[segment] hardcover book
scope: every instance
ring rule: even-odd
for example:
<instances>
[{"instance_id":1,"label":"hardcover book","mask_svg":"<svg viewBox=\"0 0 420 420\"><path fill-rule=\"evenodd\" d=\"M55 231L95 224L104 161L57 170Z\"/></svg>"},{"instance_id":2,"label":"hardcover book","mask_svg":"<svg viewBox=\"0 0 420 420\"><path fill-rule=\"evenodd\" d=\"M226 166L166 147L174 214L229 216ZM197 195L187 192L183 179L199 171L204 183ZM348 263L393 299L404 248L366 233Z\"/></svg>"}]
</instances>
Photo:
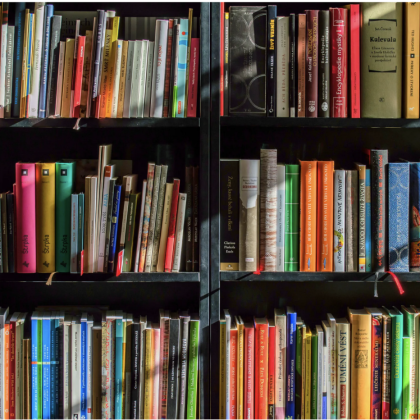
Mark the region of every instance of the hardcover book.
<instances>
[{"instance_id":1,"label":"hardcover book","mask_svg":"<svg viewBox=\"0 0 420 420\"><path fill-rule=\"evenodd\" d=\"M289 116L293 118L297 116L296 113L297 71L297 59L296 61L297 41L298 32L297 23L297 15L291 12L289 19L289 37L290 41L289 54Z\"/></svg>"},{"instance_id":2,"label":"hardcover book","mask_svg":"<svg viewBox=\"0 0 420 420\"><path fill-rule=\"evenodd\" d=\"M276 17L276 37L277 35L276 44L276 73L276 112L275 116L280 117L289 117L289 100L290 102L289 93L290 89L289 82L289 74L290 68L289 63L290 55L289 51L290 47L289 26L289 17Z\"/></svg>"},{"instance_id":3,"label":"hardcover book","mask_svg":"<svg viewBox=\"0 0 420 420\"><path fill-rule=\"evenodd\" d=\"M318 114L319 117L330 117L330 59L331 61L330 42L331 31L330 24L330 16L331 10L321 10L319 13L319 58L318 93L318 101L319 105Z\"/></svg>"},{"instance_id":4,"label":"hardcover book","mask_svg":"<svg viewBox=\"0 0 420 420\"><path fill-rule=\"evenodd\" d=\"M14 118L20 117L20 103L22 82L21 84L22 74L23 46L25 26L25 3L20 2L15 4L15 15L14 19L15 37L15 45L13 57L13 67L14 71L13 78L13 91L12 114Z\"/></svg>"},{"instance_id":5,"label":"hardcover book","mask_svg":"<svg viewBox=\"0 0 420 420\"><path fill-rule=\"evenodd\" d=\"M15 27L8 25L7 39L6 62L5 88L4 111L4 118L10 118L12 114L12 110L13 102L12 104L13 90L13 76L16 71L13 66L13 57L14 51L17 46L15 48Z\"/></svg>"},{"instance_id":6,"label":"hardcover book","mask_svg":"<svg viewBox=\"0 0 420 420\"><path fill-rule=\"evenodd\" d=\"M168 376L168 390L167 411L166 418L170 419L172 418L176 418L178 413L179 389L179 381L180 377L179 373L180 369L181 340L180 321L179 317L174 314L171 317L169 331L169 346L168 353L169 357Z\"/></svg>"},{"instance_id":7,"label":"hardcover book","mask_svg":"<svg viewBox=\"0 0 420 420\"><path fill-rule=\"evenodd\" d=\"M306 13L307 20L306 27L306 35L307 39L306 44L306 82L305 105L305 117L318 117L318 54L319 18L319 10L307 10Z\"/></svg>"},{"instance_id":8,"label":"hardcover book","mask_svg":"<svg viewBox=\"0 0 420 420\"><path fill-rule=\"evenodd\" d=\"M283 272L285 271L285 217L286 209L285 200L286 196L285 192L286 188L286 166L280 163L277 167L277 234L276 243L277 251L276 260L277 262L276 271Z\"/></svg>"},{"instance_id":9,"label":"hardcover book","mask_svg":"<svg viewBox=\"0 0 420 420\"><path fill-rule=\"evenodd\" d=\"M264 318L254 318L255 330L255 340L256 344L255 351L258 356L255 360L255 385L257 389L255 401L255 418L264 419L268 419L268 387L266 386L268 379L268 336L269 330L268 321Z\"/></svg>"},{"instance_id":10,"label":"hardcover book","mask_svg":"<svg viewBox=\"0 0 420 420\"><path fill-rule=\"evenodd\" d=\"M357 259L358 251L358 175L356 170L346 170L346 228L345 226L346 235L345 239L346 241L345 247L346 251L346 272L358 272L358 257Z\"/></svg>"},{"instance_id":11,"label":"hardcover book","mask_svg":"<svg viewBox=\"0 0 420 420\"><path fill-rule=\"evenodd\" d=\"M333 240L334 252L334 272L345 272L346 268L345 259L346 251L345 247L346 243L345 223L346 207L346 170L335 170L334 175L334 236Z\"/></svg>"},{"instance_id":12,"label":"hardcover book","mask_svg":"<svg viewBox=\"0 0 420 420\"><path fill-rule=\"evenodd\" d=\"M305 117L305 111L306 97L305 95L306 89L306 26L306 14L298 14L298 26L297 49L297 117Z\"/></svg>"},{"instance_id":13,"label":"hardcover book","mask_svg":"<svg viewBox=\"0 0 420 420\"><path fill-rule=\"evenodd\" d=\"M299 203L300 183L300 165L286 165L286 181L285 204L285 271L299 271L299 206L295 203Z\"/></svg>"},{"instance_id":14,"label":"hardcover book","mask_svg":"<svg viewBox=\"0 0 420 420\"><path fill-rule=\"evenodd\" d=\"M189 347L188 356L188 386L187 391L186 418L189 419L194 419L196 418L198 394L198 358L200 326L200 320L198 319L198 315L192 315L190 322Z\"/></svg>"},{"instance_id":15,"label":"hardcover book","mask_svg":"<svg viewBox=\"0 0 420 420\"><path fill-rule=\"evenodd\" d=\"M295 311L291 307L287 307L286 315L287 317L287 322L286 365L286 388L287 386L286 395L286 418L294 417L295 410L296 374L296 326L297 316Z\"/></svg>"},{"instance_id":16,"label":"hardcover book","mask_svg":"<svg viewBox=\"0 0 420 420\"><path fill-rule=\"evenodd\" d=\"M337 381L337 418L348 418L351 416L350 411L350 355L351 351L350 348L351 344L350 327L349 321L345 318L340 318L336 320L336 330L337 338L336 336L337 360L337 372L338 376Z\"/></svg>"},{"instance_id":17,"label":"hardcover book","mask_svg":"<svg viewBox=\"0 0 420 420\"><path fill-rule=\"evenodd\" d=\"M244 360L245 358L244 367L244 419L254 419L254 374L255 366L254 368L255 361L255 357L254 353L255 349L255 331L253 323L249 322L245 322L245 331Z\"/></svg>"},{"instance_id":18,"label":"hardcover book","mask_svg":"<svg viewBox=\"0 0 420 420\"><path fill-rule=\"evenodd\" d=\"M269 5L267 8L267 18L268 22L267 35L267 88L266 100L267 100L266 108L268 117L272 117L276 116L276 66L277 40L276 36L277 10L277 6L273 5Z\"/></svg>"},{"instance_id":19,"label":"hardcover book","mask_svg":"<svg viewBox=\"0 0 420 420\"><path fill-rule=\"evenodd\" d=\"M366 166L361 164L356 164L356 168L358 172L358 198L359 196L358 205L358 224L359 228L358 235L358 272L366 272Z\"/></svg>"},{"instance_id":20,"label":"hardcover book","mask_svg":"<svg viewBox=\"0 0 420 420\"><path fill-rule=\"evenodd\" d=\"M366 257L366 272L372 272L372 243L371 236L372 238L371 225L371 169L366 169L365 202L365 217L366 243L365 247Z\"/></svg>"}]
</instances>

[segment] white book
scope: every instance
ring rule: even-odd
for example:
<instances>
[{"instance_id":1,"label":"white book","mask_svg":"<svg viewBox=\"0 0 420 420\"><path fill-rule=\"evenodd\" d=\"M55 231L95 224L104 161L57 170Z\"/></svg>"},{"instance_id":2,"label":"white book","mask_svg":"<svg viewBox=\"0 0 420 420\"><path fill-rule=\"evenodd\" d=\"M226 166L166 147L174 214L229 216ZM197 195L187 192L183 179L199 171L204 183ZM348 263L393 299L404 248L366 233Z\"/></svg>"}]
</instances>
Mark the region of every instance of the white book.
<instances>
[{"instance_id":1,"label":"white book","mask_svg":"<svg viewBox=\"0 0 420 420\"><path fill-rule=\"evenodd\" d=\"M92 341L93 335L93 316L88 314L87 321L87 407L88 419L92 419L92 369L93 359L92 361L93 353Z\"/></svg>"},{"instance_id":2,"label":"white book","mask_svg":"<svg viewBox=\"0 0 420 420\"><path fill-rule=\"evenodd\" d=\"M287 317L284 310L274 309L274 316L275 325L277 333L276 337L275 380L275 418L285 418L286 400L286 359L287 337Z\"/></svg>"},{"instance_id":3,"label":"white book","mask_svg":"<svg viewBox=\"0 0 420 420\"><path fill-rule=\"evenodd\" d=\"M146 80L148 64L149 50L150 46L148 40L144 40L140 42L142 42L141 57L140 74L139 97L139 115L137 116L142 117L146 116L145 113L145 107L146 85Z\"/></svg>"},{"instance_id":4,"label":"white book","mask_svg":"<svg viewBox=\"0 0 420 420\"><path fill-rule=\"evenodd\" d=\"M5 323L7 318L9 314L9 308L6 309L0 308L0 413L4 413L5 395L5 389L4 384L5 378L4 374L5 358L4 343Z\"/></svg>"},{"instance_id":5,"label":"white book","mask_svg":"<svg viewBox=\"0 0 420 420\"><path fill-rule=\"evenodd\" d=\"M70 243L71 255L70 253L71 258L70 273L77 274L78 270L77 269L77 256L78 234L78 194L72 194L71 197L71 245Z\"/></svg>"},{"instance_id":6,"label":"white book","mask_svg":"<svg viewBox=\"0 0 420 420\"><path fill-rule=\"evenodd\" d=\"M332 314L327 313L327 320L329 324L331 337L330 354L330 382L331 404L331 418L338 418L339 416L337 409L338 402L337 401L337 376L338 372L337 367L337 341L336 337L337 333L336 329L336 321Z\"/></svg>"},{"instance_id":7,"label":"white book","mask_svg":"<svg viewBox=\"0 0 420 420\"><path fill-rule=\"evenodd\" d=\"M92 44L90 53L90 57L88 77L87 99L86 114L86 118L90 118L91 114L92 97L93 91L93 76L94 70L96 49L97 41L98 25L98 21L97 17L94 17L93 24L92 40Z\"/></svg>"},{"instance_id":8,"label":"white book","mask_svg":"<svg viewBox=\"0 0 420 420\"><path fill-rule=\"evenodd\" d=\"M73 317L72 321L71 330L71 418L76 419L80 419L81 407L80 379L81 377L81 337L80 339L81 331L81 321L80 317Z\"/></svg>"},{"instance_id":9,"label":"white book","mask_svg":"<svg viewBox=\"0 0 420 420\"><path fill-rule=\"evenodd\" d=\"M137 242L136 249L135 263L134 268L134 272L138 272L139 266L140 256L142 237L143 226L144 210L146 194L147 184L147 180L143 180L142 192L141 197L141 205L140 210L139 225Z\"/></svg>"},{"instance_id":10,"label":"white book","mask_svg":"<svg viewBox=\"0 0 420 420\"><path fill-rule=\"evenodd\" d=\"M141 57L142 41L135 41L134 50L133 60L132 75L131 87L130 104L130 118L137 118L139 115L138 109L139 105L139 95L140 79Z\"/></svg>"},{"instance_id":11,"label":"white book","mask_svg":"<svg viewBox=\"0 0 420 420\"><path fill-rule=\"evenodd\" d=\"M317 419L323 419L322 413L323 397L323 364L324 366L323 360L324 354L323 356L324 350L323 352L324 346L324 335L322 327L320 325L316 325L316 332L318 339L317 358L318 362L317 373L317 388L318 392L317 399Z\"/></svg>"},{"instance_id":12,"label":"white book","mask_svg":"<svg viewBox=\"0 0 420 420\"><path fill-rule=\"evenodd\" d=\"M61 369L63 373L62 375L63 387L63 416L65 420L70 418L71 409L70 392L71 394L70 385L70 377L71 373L70 369L71 363L71 333L72 317L69 315L65 315L63 325L63 360Z\"/></svg>"},{"instance_id":13,"label":"white book","mask_svg":"<svg viewBox=\"0 0 420 420\"><path fill-rule=\"evenodd\" d=\"M333 242L334 250L334 272L345 272L345 266L346 268L345 259L346 252L345 245L345 225L346 203L345 195L346 187L346 170L335 170L334 175L334 244Z\"/></svg>"},{"instance_id":14,"label":"white book","mask_svg":"<svg viewBox=\"0 0 420 420\"><path fill-rule=\"evenodd\" d=\"M148 47L146 77L145 97L144 112L144 117L149 117L150 115L151 92L152 86L153 65L154 49L154 45L155 43L150 41Z\"/></svg>"},{"instance_id":15,"label":"white book","mask_svg":"<svg viewBox=\"0 0 420 420\"><path fill-rule=\"evenodd\" d=\"M98 179L95 175L90 178L90 195L89 212L88 229L89 235L88 240L89 244L88 261L88 273L95 273L95 264L96 248L95 244L96 220L96 201L98 183Z\"/></svg>"},{"instance_id":16,"label":"white book","mask_svg":"<svg viewBox=\"0 0 420 420\"><path fill-rule=\"evenodd\" d=\"M156 22L155 36L154 55L152 85L151 95L150 116L159 118L163 117L163 110L164 88L165 83L166 61L167 49L168 29L169 21L157 19Z\"/></svg>"},{"instance_id":17,"label":"white book","mask_svg":"<svg viewBox=\"0 0 420 420\"><path fill-rule=\"evenodd\" d=\"M123 41L118 39L117 44L117 50L115 55L114 76L113 82L112 99L111 118L117 118L118 100L119 92L119 88L121 68L121 63L122 53Z\"/></svg>"},{"instance_id":18,"label":"white book","mask_svg":"<svg viewBox=\"0 0 420 420\"><path fill-rule=\"evenodd\" d=\"M173 265L172 272L179 272L181 263L182 251L182 245L184 233L185 214L187 195L186 193L179 193L176 226L175 241L175 245L174 260Z\"/></svg>"},{"instance_id":19,"label":"white book","mask_svg":"<svg viewBox=\"0 0 420 420\"><path fill-rule=\"evenodd\" d=\"M108 209L109 205L108 201L109 197L109 193L110 179L115 176L115 165L108 165L105 169L103 187L103 192L102 207L100 221L100 232L98 254L98 272L104 272L105 251L106 237L107 224L108 216Z\"/></svg>"},{"instance_id":20,"label":"white book","mask_svg":"<svg viewBox=\"0 0 420 420\"><path fill-rule=\"evenodd\" d=\"M58 70L57 79L56 103L55 108L55 115L60 117L61 113L61 104L63 84L64 65L65 55L65 50L66 44L64 41L60 41L59 52Z\"/></svg>"},{"instance_id":21,"label":"white book","mask_svg":"<svg viewBox=\"0 0 420 420\"><path fill-rule=\"evenodd\" d=\"M325 379L323 379L326 384L326 391L327 408L327 418L331 418L331 395L332 391L331 386L332 364L332 339L331 326L329 325L329 321L322 321L322 326L324 330L324 361Z\"/></svg>"},{"instance_id":22,"label":"white book","mask_svg":"<svg viewBox=\"0 0 420 420\"><path fill-rule=\"evenodd\" d=\"M286 168L284 164L278 164L277 167L277 270L275 271L282 272L286 271L285 270L284 264L285 258L285 194L286 178L286 174L285 170Z\"/></svg>"},{"instance_id":23,"label":"white book","mask_svg":"<svg viewBox=\"0 0 420 420\"><path fill-rule=\"evenodd\" d=\"M123 118L130 118L130 102L132 86L133 64L135 47L136 41L128 41L127 59L126 76L125 90L124 97Z\"/></svg>"},{"instance_id":24,"label":"white book","mask_svg":"<svg viewBox=\"0 0 420 420\"><path fill-rule=\"evenodd\" d=\"M350 407L350 354L350 345L351 341L350 332L350 322L345 318L336 319L336 331L337 335L336 339L337 357L337 365L340 371L337 389L337 411L341 413L339 418L346 419L351 418ZM345 407L341 407L341 402L345 401Z\"/></svg>"},{"instance_id":25,"label":"white book","mask_svg":"<svg viewBox=\"0 0 420 420\"><path fill-rule=\"evenodd\" d=\"M277 46L276 57L277 71L276 94L276 117L289 117L289 43L289 17L277 17Z\"/></svg>"},{"instance_id":26,"label":"white book","mask_svg":"<svg viewBox=\"0 0 420 420\"><path fill-rule=\"evenodd\" d=\"M33 64L31 74L31 86L29 98L28 117L33 118L38 118L39 96L40 89L41 69L41 65L43 50L43 43L45 11L45 6L40 6L35 11L35 31L33 49ZM0 77L0 83L2 83L1 76Z\"/></svg>"}]
</instances>

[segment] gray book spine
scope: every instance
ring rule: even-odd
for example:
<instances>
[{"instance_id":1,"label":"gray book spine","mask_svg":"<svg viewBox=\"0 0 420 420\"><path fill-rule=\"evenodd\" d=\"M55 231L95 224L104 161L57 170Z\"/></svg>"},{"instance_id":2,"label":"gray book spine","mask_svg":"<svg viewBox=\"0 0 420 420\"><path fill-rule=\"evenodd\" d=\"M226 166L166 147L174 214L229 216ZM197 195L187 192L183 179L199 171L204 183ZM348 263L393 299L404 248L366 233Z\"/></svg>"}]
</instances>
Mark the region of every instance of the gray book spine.
<instances>
[{"instance_id":1,"label":"gray book spine","mask_svg":"<svg viewBox=\"0 0 420 420\"><path fill-rule=\"evenodd\" d=\"M346 272L357 272L358 262L357 252L358 246L358 175L356 170L348 170L346 173L346 243Z\"/></svg>"},{"instance_id":2,"label":"gray book spine","mask_svg":"<svg viewBox=\"0 0 420 420\"><path fill-rule=\"evenodd\" d=\"M96 35L95 44L92 45L92 49L95 49L94 55L94 59L92 85L92 100L96 100L98 95L99 87L99 78L101 59L102 46L102 42L104 37L104 18L105 14L103 10L98 10L97 25L97 31ZM91 110L91 115L94 116L95 114L95 110L93 106Z\"/></svg>"},{"instance_id":3,"label":"gray book spine","mask_svg":"<svg viewBox=\"0 0 420 420\"><path fill-rule=\"evenodd\" d=\"M112 221L112 211L113 205L114 189L117 178L111 178L109 184L108 206L107 215L107 220L105 238L105 245L104 268L104 272L108 272L109 252L110 236Z\"/></svg>"},{"instance_id":4,"label":"gray book spine","mask_svg":"<svg viewBox=\"0 0 420 420\"><path fill-rule=\"evenodd\" d=\"M319 105L318 112L318 117L330 117L330 25L329 10L321 10L319 13L319 63L318 86L318 101Z\"/></svg>"},{"instance_id":5,"label":"gray book spine","mask_svg":"<svg viewBox=\"0 0 420 420\"><path fill-rule=\"evenodd\" d=\"M53 16L51 19L51 32L50 37L51 41L50 45L48 76L47 87L46 116L55 115L56 101L57 88L58 74L59 60L60 46L60 37L62 22L62 16Z\"/></svg>"},{"instance_id":6,"label":"gray book spine","mask_svg":"<svg viewBox=\"0 0 420 420\"><path fill-rule=\"evenodd\" d=\"M5 118L10 118L12 109L12 95L13 73L13 67L14 45L14 40L15 26L8 26L7 39L6 60L5 95L5 99L4 103L5 109Z\"/></svg>"},{"instance_id":7,"label":"gray book spine","mask_svg":"<svg viewBox=\"0 0 420 420\"><path fill-rule=\"evenodd\" d=\"M140 42L142 42L141 55L140 75L139 96L139 113L138 117L145 117L145 96L146 86L147 66L148 48L150 48L149 42L148 40L144 40Z\"/></svg>"},{"instance_id":8,"label":"gray book spine","mask_svg":"<svg viewBox=\"0 0 420 420\"><path fill-rule=\"evenodd\" d=\"M140 72L141 64L141 51L142 41L135 41L133 58L132 75L131 83L130 112L130 118L137 118L139 115L139 109L138 111L139 102L138 97L139 99Z\"/></svg>"},{"instance_id":9,"label":"gray book spine","mask_svg":"<svg viewBox=\"0 0 420 420\"><path fill-rule=\"evenodd\" d=\"M132 84L133 67L134 59L135 41L127 41L129 42L128 46L127 57L126 78L124 98L123 114L123 118L130 118L130 103Z\"/></svg>"},{"instance_id":10,"label":"gray book spine","mask_svg":"<svg viewBox=\"0 0 420 420\"><path fill-rule=\"evenodd\" d=\"M189 338L189 330L190 316L185 315L185 316L180 315L181 325L181 353L180 368L179 372L180 376L179 387L179 405L178 403L179 410L177 419L186 419L187 387L188 350Z\"/></svg>"},{"instance_id":11,"label":"gray book spine","mask_svg":"<svg viewBox=\"0 0 420 420\"><path fill-rule=\"evenodd\" d=\"M150 115L151 92L152 86L153 63L154 49L154 42L149 42L149 46L147 63L146 84L145 94L144 111L144 117L149 117Z\"/></svg>"}]
</instances>

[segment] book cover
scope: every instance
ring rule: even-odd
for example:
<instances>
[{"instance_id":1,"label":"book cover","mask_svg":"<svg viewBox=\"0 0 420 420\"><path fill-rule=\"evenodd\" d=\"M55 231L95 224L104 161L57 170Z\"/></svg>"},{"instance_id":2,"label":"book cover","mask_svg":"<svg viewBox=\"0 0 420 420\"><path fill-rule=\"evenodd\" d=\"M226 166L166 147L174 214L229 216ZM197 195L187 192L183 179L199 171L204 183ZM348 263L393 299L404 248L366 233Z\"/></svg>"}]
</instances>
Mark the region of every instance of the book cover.
<instances>
[{"instance_id":1,"label":"book cover","mask_svg":"<svg viewBox=\"0 0 420 420\"><path fill-rule=\"evenodd\" d=\"M361 97L361 118L401 118L402 102L402 78L403 74L402 61L403 52L402 48L403 36L402 11L403 7L402 3L376 3L374 8L368 3L361 4Z\"/></svg>"},{"instance_id":2,"label":"book cover","mask_svg":"<svg viewBox=\"0 0 420 420\"><path fill-rule=\"evenodd\" d=\"M296 383L296 341L297 337L296 324L297 317L296 313L292 308L288 307L287 310L287 333L286 356L286 384L287 388L286 393L286 418L293 418L295 415L296 401L295 403Z\"/></svg>"},{"instance_id":3,"label":"book cover","mask_svg":"<svg viewBox=\"0 0 420 420\"><path fill-rule=\"evenodd\" d=\"M337 418L350 418L350 346L351 342L349 321L345 318L340 318L336 320L336 334L337 362Z\"/></svg>"},{"instance_id":4,"label":"book cover","mask_svg":"<svg viewBox=\"0 0 420 420\"><path fill-rule=\"evenodd\" d=\"M197 117L197 107L198 89L199 73L200 43L200 38L191 38L191 48L190 63L188 83L188 102L187 117Z\"/></svg>"},{"instance_id":5,"label":"book cover","mask_svg":"<svg viewBox=\"0 0 420 420\"><path fill-rule=\"evenodd\" d=\"M366 168L365 196L365 231L366 229L365 238L366 268L366 272L372 272L372 246L371 233L372 235L371 228L371 170Z\"/></svg>"},{"instance_id":6,"label":"book cover","mask_svg":"<svg viewBox=\"0 0 420 420\"><path fill-rule=\"evenodd\" d=\"M420 216L420 163L410 163L410 198L411 202L410 213L410 256L409 260L410 264L410 271L416 272L420 270Z\"/></svg>"},{"instance_id":7,"label":"book cover","mask_svg":"<svg viewBox=\"0 0 420 420\"><path fill-rule=\"evenodd\" d=\"M300 202L300 165L286 165L286 181L285 204L285 271L299 271L299 225L300 211L298 203Z\"/></svg>"},{"instance_id":8,"label":"book cover","mask_svg":"<svg viewBox=\"0 0 420 420\"><path fill-rule=\"evenodd\" d=\"M297 17L295 13L291 13L289 19L289 37L290 41L289 56L289 117L296 117L296 101L297 79L297 62L296 58L298 29L297 28Z\"/></svg>"},{"instance_id":9,"label":"book cover","mask_svg":"<svg viewBox=\"0 0 420 420\"><path fill-rule=\"evenodd\" d=\"M305 105L305 117L318 117L318 55L319 19L319 10L306 10L306 16L307 20L306 27L306 82Z\"/></svg>"},{"instance_id":10,"label":"book cover","mask_svg":"<svg viewBox=\"0 0 420 420\"><path fill-rule=\"evenodd\" d=\"M257 358L255 364L255 383L257 390L255 394L255 418L264 419L268 419L268 388L267 384L268 378L268 336L269 330L268 321L264 318L254 318L256 346L255 350Z\"/></svg>"},{"instance_id":11,"label":"book cover","mask_svg":"<svg viewBox=\"0 0 420 420\"><path fill-rule=\"evenodd\" d=\"M276 326L272 318L269 322L269 331L268 338L269 344L268 367L268 419L275 419L275 375L276 353Z\"/></svg>"},{"instance_id":12,"label":"book cover","mask_svg":"<svg viewBox=\"0 0 420 420\"><path fill-rule=\"evenodd\" d=\"M63 79L63 86L61 108L61 112L60 116L64 118L70 117L71 84L73 68L73 60L75 44L75 39L66 39L65 57Z\"/></svg>"},{"instance_id":13,"label":"book cover","mask_svg":"<svg viewBox=\"0 0 420 420\"><path fill-rule=\"evenodd\" d=\"M289 72L290 68L289 62L290 58L290 37L289 28L290 24L289 17L277 17L276 20L276 68L275 66L276 74L276 92L275 96L276 100L275 107L275 112L273 116L280 117L289 117L290 111L290 87L289 83L290 76ZM270 109L267 108L267 116L270 112ZM267 95L267 101L270 99Z\"/></svg>"},{"instance_id":14,"label":"book cover","mask_svg":"<svg viewBox=\"0 0 420 420\"><path fill-rule=\"evenodd\" d=\"M284 310L274 309L274 320L276 327L276 353L275 376L275 418L284 420L286 412L286 351L288 339L287 338L287 318Z\"/></svg>"},{"instance_id":15,"label":"book cover","mask_svg":"<svg viewBox=\"0 0 420 420\"><path fill-rule=\"evenodd\" d=\"M267 20L268 24L267 33L267 76L266 85L267 89L266 96L266 101L267 117L272 117L276 116L276 46L277 48L276 28L277 6L273 5L269 5L267 8Z\"/></svg>"},{"instance_id":16,"label":"book cover","mask_svg":"<svg viewBox=\"0 0 420 420\"><path fill-rule=\"evenodd\" d=\"M318 78L318 100L319 106L318 113L318 117L330 117L330 111L331 107L330 100L330 81L333 77L332 74L330 80L330 63L333 70L334 66L334 62L330 60L334 58L334 51L330 51L331 46L334 46L334 40L330 39L331 33L335 29L330 27L330 18L331 8L330 11L326 10L319 10L319 71Z\"/></svg>"},{"instance_id":17,"label":"book cover","mask_svg":"<svg viewBox=\"0 0 420 420\"><path fill-rule=\"evenodd\" d=\"M188 69L187 69L189 28L189 23L188 19L180 19L180 28L178 46L177 81L175 109L174 108L176 118L183 118L185 115L186 90L187 74Z\"/></svg>"},{"instance_id":18,"label":"book cover","mask_svg":"<svg viewBox=\"0 0 420 420\"><path fill-rule=\"evenodd\" d=\"M358 174L356 170L347 170L346 173L346 217L345 215L346 225L345 229L346 233L345 239L346 241L345 247L346 251L346 272L358 272L358 186Z\"/></svg>"},{"instance_id":19,"label":"book cover","mask_svg":"<svg viewBox=\"0 0 420 420\"><path fill-rule=\"evenodd\" d=\"M298 26L297 49L297 117L305 117L306 91L306 14L298 14Z\"/></svg>"},{"instance_id":20,"label":"book cover","mask_svg":"<svg viewBox=\"0 0 420 420\"><path fill-rule=\"evenodd\" d=\"M285 271L285 220L286 206L285 202L286 194L286 166L283 164L278 164L277 167L277 232L276 243L277 251L276 260L277 262L276 271L283 272Z\"/></svg>"},{"instance_id":21,"label":"book cover","mask_svg":"<svg viewBox=\"0 0 420 420\"><path fill-rule=\"evenodd\" d=\"M21 89L22 85L21 81L22 77L22 66L24 45L25 17L25 3L21 2L15 4L15 15L14 19L15 37L15 45L13 57L13 70L14 68L13 79L12 112L12 116L16 118L20 117L20 109Z\"/></svg>"},{"instance_id":22,"label":"book cover","mask_svg":"<svg viewBox=\"0 0 420 420\"><path fill-rule=\"evenodd\" d=\"M254 372L255 356L254 352L255 348L255 329L253 323L249 322L245 322L245 341L244 348L245 352L244 361L244 412L243 419L254 419Z\"/></svg>"},{"instance_id":23,"label":"book cover","mask_svg":"<svg viewBox=\"0 0 420 420\"><path fill-rule=\"evenodd\" d=\"M198 387L198 355L199 341L200 321L197 316L192 316L190 323L189 345L188 358L188 385L187 394L186 419L196 419L197 401L198 397L197 393Z\"/></svg>"},{"instance_id":24,"label":"book cover","mask_svg":"<svg viewBox=\"0 0 420 420\"><path fill-rule=\"evenodd\" d=\"M356 168L358 172L358 237L358 272L366 272L366 165L356 164Z\"/></svg>"},{"instance_id":25,"label":"book cover","mask_svg":"<svg viewBox=\"0 0 420 420\"><path fill-rule=\"evenodd\" d=\"M172 193L171 208L170 206L169 221L166 248L165 262L164 266L165 272L171 272L172 270L173 259L175 246L176 222L176 217L178 208L179 194L180 183L179 179L174 179Z\"/></svg>"},{"instance_id":26,"label":"book cover","mask_svg":"<svg viewBox=\"0 0 420 420\"><path fill-rule=\"evenodd\" d=\"M334 272L345 272L346 268L345 256L346 252L345 246L346 242L345 226L346 226L345 220L346 210L346 170L335 170L334 175L334 244Z\"/></svg>"}]
</instances>

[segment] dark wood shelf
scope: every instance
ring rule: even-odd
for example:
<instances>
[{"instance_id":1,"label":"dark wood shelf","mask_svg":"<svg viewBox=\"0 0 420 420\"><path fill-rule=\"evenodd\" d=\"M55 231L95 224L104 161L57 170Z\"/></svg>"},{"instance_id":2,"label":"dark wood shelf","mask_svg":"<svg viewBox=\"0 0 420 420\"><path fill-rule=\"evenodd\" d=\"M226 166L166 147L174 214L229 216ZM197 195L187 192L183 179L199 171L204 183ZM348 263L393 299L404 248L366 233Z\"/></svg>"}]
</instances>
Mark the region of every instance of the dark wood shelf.
<instances>
[{"instance_id":1,"label":"dark wood shelf","mask_svg":"<svg viewBox=\"0 0 420 420\"><path fill-rule=\"evenodd\" d=\"M184 283L193 282L200 282L200 276L198 272L183 273L122 273L118 278L112 273L97 273L85 274L81 276L77 274L63 273L56 273L53 278L52 282L53 284L57 282L64 283L74 282L75 283L101 282L126 283L131 283L135 282L148 283L152 282L157 283L170 283L180 282ZM37 273L30 274L2 273L0 276L0 283L8 282L9 283L22 283L31 282L46 283L50 274Z\"/></svg>"},{"instance_id":2,"label":"dark wood shelf","mask_svg":"<svg viewBox=\"0 0 420 420\"><path fill-rule=\"evenodd\" d=\"M374 282L376 277L375 273L342 273L330 272L326 273L318 272L262 272L258 275L251 272L244 272L234 271L230 272L222 271L220 274L221 281L225 281L230 282L234 281L249 282L260 282L264 281L275 282L287 281L298 282L308 281L313 282L324 282L328 281L337 282L347 282L351 281L368 282ZM399 280L403 282L420 282L420 273L413 273L396 273ZM387 273L378 273L378 281L393 281L391 276Z\"/></svg>"},{"instance_id":3,"label":"dark wood shelf","mask_svg":"<svg viewBox=\"0 0 420 420\"><path fill-rule=\"evenodd\" d=\"M420 119L384 119L362 118L358 119L348 118L297 118L243 117L220 117L220 125L223 127L264 127L271 128L275 127L282 128L367 128L420 128Z\"/></svg>"},{"instance_id":4,"label":"dark wood shelf","mask_svg":"<svg viewBox=\"0 0 420 420\"><path fill-rule=\"evenodd\" d=\"M200 128L200 118L124 118L120 119L112 118L99 119L91 118L81 118L78 125L79 129L122 128ZM77 118L21 118L13 118L9 119L0 119L0 128L61 128L74 129L77 121Z\"/></svg>"}]
</instances>

